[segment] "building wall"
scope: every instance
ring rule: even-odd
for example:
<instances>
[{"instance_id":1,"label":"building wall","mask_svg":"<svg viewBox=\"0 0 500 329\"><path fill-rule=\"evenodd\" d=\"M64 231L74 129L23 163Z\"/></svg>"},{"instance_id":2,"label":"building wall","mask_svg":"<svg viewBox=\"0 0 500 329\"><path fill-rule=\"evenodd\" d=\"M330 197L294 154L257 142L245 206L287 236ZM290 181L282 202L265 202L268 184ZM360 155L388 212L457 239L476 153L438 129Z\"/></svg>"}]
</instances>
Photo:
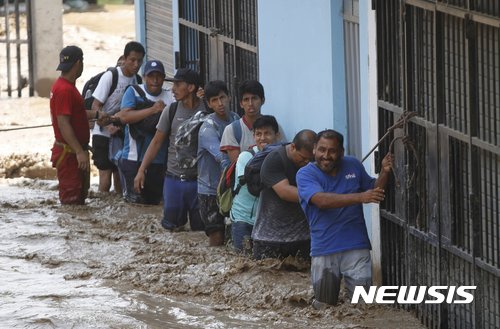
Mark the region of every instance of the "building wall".
<instances>
[{"instance_id":1,"label":"building wall","mask_svg":"<svg viewBox=\"0 0 500 329\"><path fill-rule=\"evenodd\" d=\"M146 50L146 60L153 59L161 60L164 64L167 75L170 76L175 73L175 51L178 50L178 23L177 0L147 0L141 1L135 0L136 24L136 30L137 40L145 46Z\"/></svg>"},{"instance_id":2,"label":"building wall","mask_svg":"<svg viewBox=\"0 0 500 329\"><path fill-rule=\"evenodd\" d=\"M259 1L258 6L259 38L259 74L266 91L266 103L263 109L264 113L276 115L289 138L303 128L310 128L316 131L331 127L347 136L346 95L344 56L343 10L341 1L317 0L314 7L308 2L298 0L276 1ZM360 57L362 154L366 155L377 141L377 83L375 29L375 15L369 2L360 0ZM365 208L365 218L373 248L374 282L380 282L380 235L378 206L368 204ZM374 159L373 155L363 163L369 174L376 177L373 164ZM304 22L295 25L291 22Z\"/></svg>"},{"instance_id":3,"label":"building wall","mask_svg":"<svg viewBox=\"0 0 500 329\"><path fill-rule=\"evenodd\" d=\"M293 0L275 0L271 1L261 0L258 4L258 36L259 58L259 75L266 92L266 102L263 108L263 113L275 115L290 139L303 128L309 128L318 131L327 128L333 128L345 134L347 123L345 110L346 106L342 5L342 1L315 0L313 7L309 1Z\"/></svg>"},{"instance_id":4,"label":"building wall","mask_svg":"<svg viewBox=\"0 0 500 329\"><path fill-rule=\"evenodd\" d=\"M360 88L361 94L361 109L362 153L364 157L377 142L378 136L377 131L378 127L377 106L377 65L375 13L371 8L371 4L367 1L360 1L360 68L361 84ZM380 235L380 227L379 206L372 204L364 206L365 217L372 245L373 279L374 284L381 284L381 258ZM367 171L371 176L376 177L374 165L374 153L363 163Z\"/></svg>"}]
</instances>

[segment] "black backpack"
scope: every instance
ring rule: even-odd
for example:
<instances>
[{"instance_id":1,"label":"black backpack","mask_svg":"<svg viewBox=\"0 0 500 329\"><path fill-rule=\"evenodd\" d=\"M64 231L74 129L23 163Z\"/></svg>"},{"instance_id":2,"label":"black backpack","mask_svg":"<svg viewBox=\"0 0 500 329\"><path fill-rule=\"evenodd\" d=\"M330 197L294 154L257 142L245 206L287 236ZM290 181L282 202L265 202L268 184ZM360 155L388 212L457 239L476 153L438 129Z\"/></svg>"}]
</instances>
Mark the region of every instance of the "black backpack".
<instances>
[{"instance_id":1,"label":"black backpack","mask_svg":"<svg viewBox=\"0 0 500 329\"><path fill-rule=\"evenodd\" d=\"M94 99L93 94L103 74L108 71L112 71L112 84L108 93L108 97L114 92L117 86L118 78L118 71L116 67L110 67L105 71L101 72L88 80L85 84L82 90L82 96L84 99L84 106L86 110L91 110ZM142 84L142 78L138 75L136 75L136 79L138 84Z\"/></svg>"},{"instance_id":2,"label":"black backpack","mask_svg":"<svg viewBox=\"0 0 500 329\"><path fill-rule=\"evenodd\" d=\"M135 123L129 124L129 130L132 137L137 141L144 138L148 133L154 134L156 130L156 126L158 122L161 115L161 112L147 117L140 121ZM137 102L135 109L140 110L146 109L152 107L155 103L147 98L144 90L138 85L130 85L139 94L142 99L141 101Z\"/></svg>"},{"instance_id":3,"label":"black backpack","mask_svg":"<svg viewBox=\"0 0 500 329\"><path fill-rule=\"evenodd\" d=\"M244 172L244 181L247 185L248 191L253 195L259 197L260 193L264 187L261 181L260 173L262 165L265 159L270 152L286 144L278 143L276 144L270 144L265 146L263 150L255 154L251 160L246 164Z\"/></svg>"}]
</instances>

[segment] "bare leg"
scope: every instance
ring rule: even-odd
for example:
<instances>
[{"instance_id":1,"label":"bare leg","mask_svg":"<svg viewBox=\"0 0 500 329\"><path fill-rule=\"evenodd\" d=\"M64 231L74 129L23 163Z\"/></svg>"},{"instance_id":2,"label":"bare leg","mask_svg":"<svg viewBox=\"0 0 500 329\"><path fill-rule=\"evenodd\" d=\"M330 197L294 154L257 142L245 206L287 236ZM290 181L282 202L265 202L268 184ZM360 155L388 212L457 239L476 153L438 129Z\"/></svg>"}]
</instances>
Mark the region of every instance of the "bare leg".
<instances>
[{"instance_id":1,"label":"bare leg","mask_svg":"<svg viewBox=\"0 0 500 329\"><path fill-rule=\"evenodd\" d=\"M113 184L115 193L122 195L122 190L120 178L118 170L116 170L112 172L113 178Z\"/></svg>"},{"instance_id":2,"label":"bare leg","mask_svg":"<svg viewBox=\"0 0 500 329\"><path fill-rule=\"evenodd\" d=\"M99 170L99 192L109 192L111 187L111 180L112 170Z\"/></svg>"}]
</instances>

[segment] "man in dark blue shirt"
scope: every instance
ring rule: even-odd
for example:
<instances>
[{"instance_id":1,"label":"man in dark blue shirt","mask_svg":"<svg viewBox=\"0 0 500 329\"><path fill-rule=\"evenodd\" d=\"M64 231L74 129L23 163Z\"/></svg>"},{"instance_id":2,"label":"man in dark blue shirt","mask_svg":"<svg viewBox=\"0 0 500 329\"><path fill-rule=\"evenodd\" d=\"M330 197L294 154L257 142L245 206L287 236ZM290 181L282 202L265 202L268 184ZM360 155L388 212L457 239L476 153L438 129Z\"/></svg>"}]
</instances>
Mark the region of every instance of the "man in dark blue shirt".
<instances>
[{"instance_id":1,"label":"man in dark blue shirt","mask_svg":"<svg viewBox=\"0 0 500 329\"><path fill-rule=\"evenodd\" d=\"M341 277L345 278L345 285L351 295L355 286L362 286L369 287L371 283L371 262L370 251L371 247L363 214L362 203L380 203L384 198L384 188L388 181L392 167L393 155L387 154L382 161L382 171L377 179L370 177L358 159L348 156L344 156L343 135L333 130L326 130L319 133L314 151L315 162L309 164L300 170L297 175L297 182L301 206L305 213L309 224L311 235L311 275L315 297L314 307L324 303L333 305L337 303L340 287Z\"/></svg>"}]
</instances>

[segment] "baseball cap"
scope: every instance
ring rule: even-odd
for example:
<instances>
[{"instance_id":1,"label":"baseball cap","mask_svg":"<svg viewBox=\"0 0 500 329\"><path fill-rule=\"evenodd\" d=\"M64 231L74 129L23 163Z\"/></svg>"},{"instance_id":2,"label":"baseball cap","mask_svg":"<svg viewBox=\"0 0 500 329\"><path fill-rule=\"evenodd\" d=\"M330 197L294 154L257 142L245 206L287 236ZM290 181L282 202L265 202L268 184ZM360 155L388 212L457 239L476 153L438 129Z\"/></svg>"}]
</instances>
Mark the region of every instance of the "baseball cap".
<instances>
[{"instance_id":1,"label":"baseball cap","mask_svg":"<svg viewBox=\"0 0 500 329\"><path fill-rule=\"evenodd\" d=\"M165 72L164 67L161 61L155 60L150 60L146 62L144 70L144 75L146 76L153 72L158 72L164 75L165 75Z\"/></svg>"},{"instance_id":2,"label":"baseball cap","mask_svg":"<svg viewBox=\"0 0 500 329\"><path fill-rule=\"evenodd\" d=\"M173 78L167 78L164 80L174 82L178 81L182 81L187 83L189 84L193 84L197 86L201 86L201 79L199 74L195 71L191 69L187 68L179 68Z\"/></svg>"},{"instance_id":3,"label":"baseball cap","mask_svg":"<svg viewBox=\"0 0 500 329\"><path fill-rule=\"evenodd\" d=\"M65 72L70 70L74 63L75 63L79 60L83 60L83 53L82 49L76 46L68 46L64 48L63 48L60 53L60 62L56 70Z\"/></svg>"}]
</instances>

